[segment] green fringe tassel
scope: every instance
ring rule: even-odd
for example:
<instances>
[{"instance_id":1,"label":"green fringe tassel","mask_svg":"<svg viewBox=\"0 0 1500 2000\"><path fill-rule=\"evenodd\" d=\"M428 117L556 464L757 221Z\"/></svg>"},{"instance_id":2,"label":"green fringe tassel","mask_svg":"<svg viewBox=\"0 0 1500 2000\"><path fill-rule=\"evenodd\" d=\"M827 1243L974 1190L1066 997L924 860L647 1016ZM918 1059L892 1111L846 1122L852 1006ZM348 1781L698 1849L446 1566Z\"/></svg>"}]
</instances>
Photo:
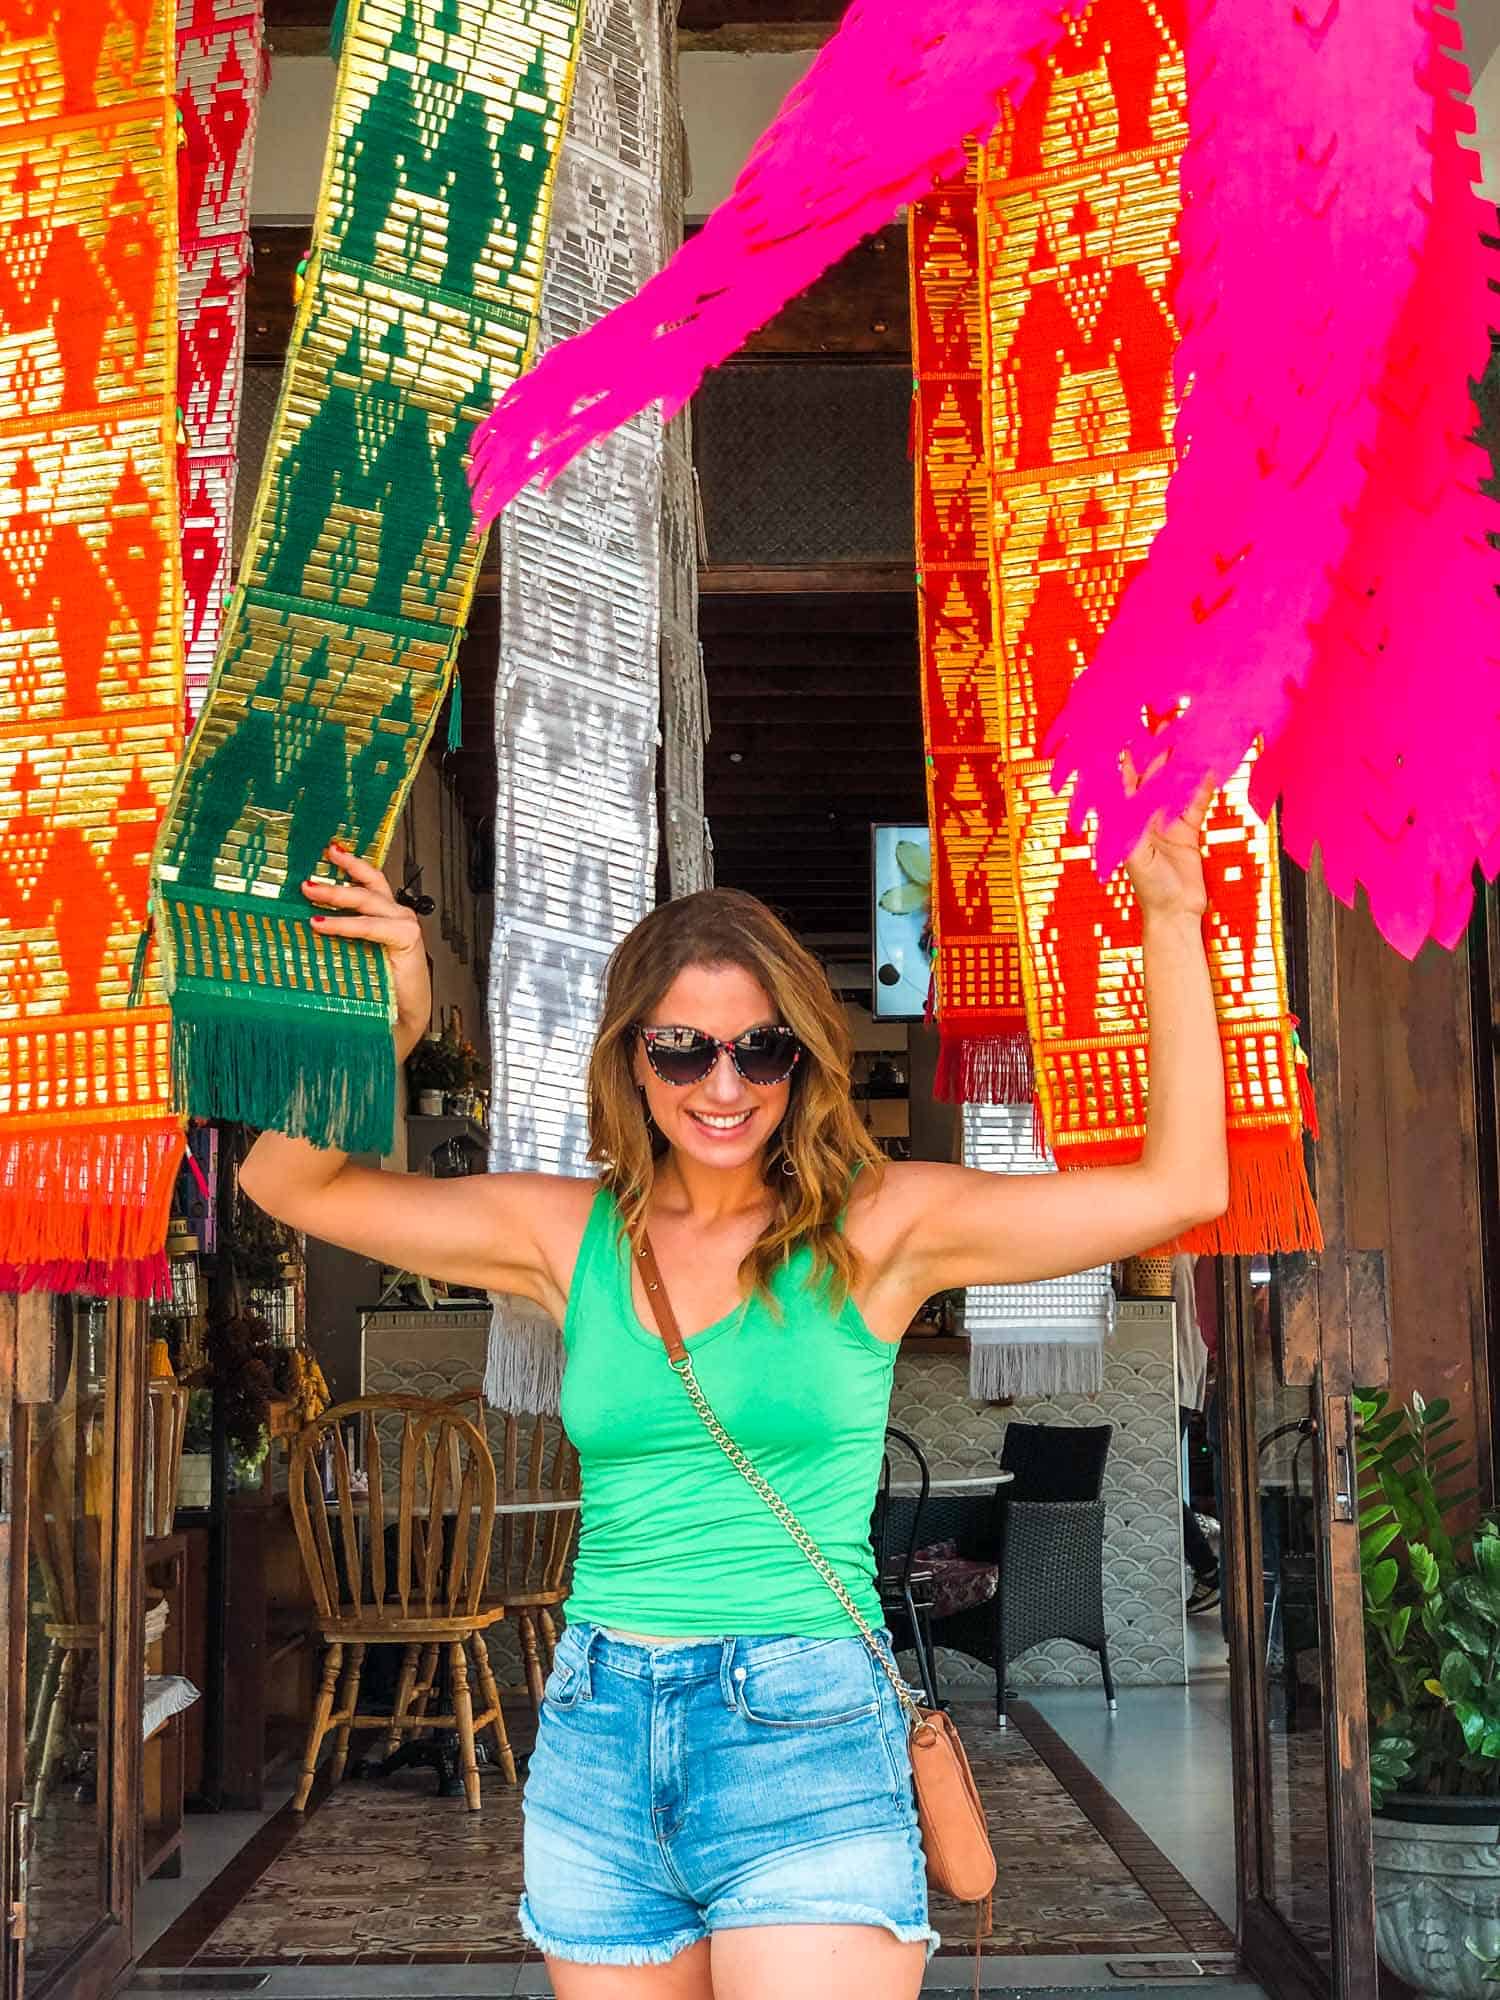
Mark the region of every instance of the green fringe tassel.
<instances>
[{"instance_id":1,"label":"green fringe tassel","mask_svg":"<svg viewBox=\"0 0 1500 2000\"><path fill-rule=\"evenodd\" d=\"M330 54L335 62L340 59L346 26L349 0L336 0L330 24L329 35Z\"/></svg>"},{"instance_id":2,"label":"green fringe tassel","mask_svg":"<svg viewBox=\"0 0 1500 2000\"><path fill-rule=\"evenodd\" d=\"M461 681L457 669L451 675L447 733L447 751L455 754L462 746L462 712Z\"/></svg>"},{"instance_id":3,"label":"green fringe tassel","mask_svg":"<svg viewBox=\"0 0 1500 2000\"><path fill-rule=\"evenodd\" d=\"M174 1086L178 1107L196 1117L232 1119L304 1138L319 1147L384 1155L393 1149L397 1096L396 1060L389 1021L308 1007L276 1007L257 995L253 1007L241 1001L232 1007L214 994L179 985L172 997Z\"/></svg>"},{"instance_id":4,"label":"green fringe tassel","mask_svg":"<svg viewBox=\"0 0 1500 2000\"><path fill-rule=\"evenodd\" d=\"M153 916L149 915L139 936L134 956L127 1002L128 1007L133 1008L141 1004L144 996L145 979L154 920Z\"/></svg>"}]
</instances>

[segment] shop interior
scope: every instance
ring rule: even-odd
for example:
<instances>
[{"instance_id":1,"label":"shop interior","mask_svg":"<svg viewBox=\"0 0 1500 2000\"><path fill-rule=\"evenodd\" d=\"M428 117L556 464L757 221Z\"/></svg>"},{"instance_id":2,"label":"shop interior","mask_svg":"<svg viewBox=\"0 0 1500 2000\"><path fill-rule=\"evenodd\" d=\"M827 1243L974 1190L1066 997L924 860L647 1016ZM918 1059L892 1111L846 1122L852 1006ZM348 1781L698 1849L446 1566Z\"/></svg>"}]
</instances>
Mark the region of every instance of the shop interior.
<instances>
[{"instance_id":1,"label":"shop interior","mask_svg":"<svg viewBox=\"0 0 1500 2000\"><path fill-rule=\"evenodd\" d=\"M486 1992L547 1990L513 1914L520 1885L520 1791L577 1525L577 1466L557 1428L482 1406L489 1304L282 1232L237 1191L243 1129L195 1126L168 1248L172 1294L146 1311L82 1297L24 1304L37 1369L15 1433L32 1534L14 1589L26 1623L25 1790L34 1829L27 1892L27 1993L92 1997L133 1963L139 1982L367 1965L479 1971ZM887 1576L906 1669L955 1706L986 1805L1002 1874L985 1986L1102 1988L1233 1973L1245 1835L1237 1814L1226 1590L1233 1564L1213 1408L1234 1365L1256 1446L1262 1651L1245 1663L1270 1731L1267 1827L1276 1901L1312 1962L1332 1951L1309 1404L1274 1366L1275 1276L1269 1262L1142 1258L1056 1306L1045 1340L1072 1350L1042 1391L996 1389L981 1352L1004 1303L970 1294L931 1300L910 1331L895 1376ZM708 383L693 409L700 512L699 621L711 725L703 781L717 879L763 896L819 956L847 1011L865 1120L892 1159L960 1157L963 1110L936 1096L937 1033L925 1018L926 821L908 427L911 363L904 229L867 241ZM435 737L388 859L390 879L425 917L437 1009L433 1036L410 1065L392 1170L448 1176L483 1170L489 1149L486 996L490 942L497 571L488 568L468 631L459 746ZM344 1579L378 1493L393 1524L408 1455L425 1502L465 1476L468 1432L444 1426L443 1408L476 1419L500 1477L485 1604L505 1613L450 1638L324 1645L318 1592ZM244 424L270 421L310 203L289 189L303 130L331 69L303 21L276 70L263 118ZM704 6L704 48L683 58L699 215L807 53L797 45L759 55L756 90L730 89L714 66L738 59ZM966 1917L953 1907L930 1984L968 1987ZM417 1593L441 1585L443 1555L417 1526L400 1545ZM124 1908L130 1920L107 1977L88 1969L100 1925ZM324 1408L384 1398L380 1417L318 1428ZM998 1558L1005 1511L1030 1515L1033 1538ZM1020 1645L996 1680L995 1605ZM345 1707L406 1725L343 1728ZM1411 1381L1441 1360L1437 1343L1409 1358ZM253 445L244 445L240 494L254 493ZM1457 1300L1471 1243L1448 1261ZM122 1855L140 1878L121 1900Z\"/></svg>"}]
</instances>

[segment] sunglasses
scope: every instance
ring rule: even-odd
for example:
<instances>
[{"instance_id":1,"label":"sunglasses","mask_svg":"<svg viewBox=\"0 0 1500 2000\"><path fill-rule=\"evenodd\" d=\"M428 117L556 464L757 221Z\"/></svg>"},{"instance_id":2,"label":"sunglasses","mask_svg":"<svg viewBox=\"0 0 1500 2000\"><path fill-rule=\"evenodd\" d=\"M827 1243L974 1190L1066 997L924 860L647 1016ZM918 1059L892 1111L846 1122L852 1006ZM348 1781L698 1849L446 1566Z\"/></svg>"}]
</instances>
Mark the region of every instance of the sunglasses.
<instances>
[{"instance_id":1,"label":"sunglasses","mask_svg":"<svg viewBox=\"0 0 1500 2000\"><path fill-rule=\"evenodd\" d=\"M795 1033L784 1027L756 1027L731 1040L719 1040L691 1027L636 1028L654 1074L663 1082L684 1088L710 1076L722 1053L728 1052L739 1076L752 1086L763 1087L784 1083L801 1060L803 1048Z\"/></svg>"}]
</instances>

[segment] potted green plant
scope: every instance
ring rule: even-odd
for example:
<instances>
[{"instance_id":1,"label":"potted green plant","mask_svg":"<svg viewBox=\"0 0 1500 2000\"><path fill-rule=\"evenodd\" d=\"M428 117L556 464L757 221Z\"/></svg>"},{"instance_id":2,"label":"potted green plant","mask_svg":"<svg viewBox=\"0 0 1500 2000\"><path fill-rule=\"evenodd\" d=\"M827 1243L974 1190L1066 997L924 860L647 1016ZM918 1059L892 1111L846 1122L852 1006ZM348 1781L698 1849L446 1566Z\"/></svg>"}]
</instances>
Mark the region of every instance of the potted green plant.
<instances>
[{"instance_id":1,"label":"potted green plant","mask_svg":"<svg viewBox=\"0 0 1500 2000\"><path fill-rule=\"evenodd\" d=\"M1358 1398L1361 1541L1374 1828L1377 1937L1382 1959L1420 1993L1444 2000L1493 2000L1494 1988L1486 1963L1500 1956L1500 1522L1484 1518L1469 1532L1454 1534L1449 1519L1474 1496L1448 1402L1413 1396L1408 1406L1392 1408L1387 1393Z\"/></svg>"},{"instance_id":2,"label":"potted green plant","mask_svg":"<svg viewBox=\"0 0 1500 2000\"><path fill-rule=\"evenodd\" d=\"M429 1033L416 1044L406 1061L406 1071L416 1110L420 1115L442 1115L445 1094L460 1087L464 1074L461 1056L449 1036Z\"/></svg>"},{"instance_id":3,"label":"potted green plant","mask_svg":"<svg viewBox=\"0 0 1500 2000\"><path fill-rule=\"evenodd\" d=\"M212 1393L209 1389L195 1388L189 1391L175 1503L178 1509L203 1509L209 1506L211 1497L212 1441Z\"/></svg>"}]
</instances>

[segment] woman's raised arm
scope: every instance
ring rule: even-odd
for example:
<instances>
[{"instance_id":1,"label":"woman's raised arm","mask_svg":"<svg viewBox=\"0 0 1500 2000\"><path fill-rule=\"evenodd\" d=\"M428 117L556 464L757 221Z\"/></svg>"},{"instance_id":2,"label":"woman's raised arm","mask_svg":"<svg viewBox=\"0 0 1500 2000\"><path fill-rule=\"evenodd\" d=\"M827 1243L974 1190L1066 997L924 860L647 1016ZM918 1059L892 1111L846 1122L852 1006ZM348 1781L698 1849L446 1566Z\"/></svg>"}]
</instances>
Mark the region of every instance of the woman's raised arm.
<instances>
[{"instance_id":1,"label":"woman's raised arm","mask_svg":"<svg viewBox=\"0 0 1500 2000\"><path fill-rule=\"evenodd\" d=\"M347 1155L270 1131L258 1137L240 1170L240 1185L248 1197L280 1220L327 1242L433 1278L527 1296L561 1318L569 1274L593 1192L590 1182L537 1174L482 1175L442 1180L352 1164ZM326 934L366 939L385 948L397 1005L395 1057L402 1062L428 1027L431 999L425 951L415 913L398 903L380 870L344 849L329 847L329 858L349 879L341 882L312 877L301 885L308 900L322 907L309 921Z\"/></svg>"},{"instance_id":2,"label":"woman's raised arm","mask_svg":"<svg viewBox=\"0 0 1500 2000\"><path fill-rule=\"evenodd\" d=\"M1001 1175L948 1166L913 1164L889 1175L895 1264L917 1298L968 1284L1025 1282L1068 1274L1150 1249L1222 1213L1228 1202L1224 1075L1202 927L1206 901L1199 843L1206 792L1182 820L1150 830L1129 862L1142 918L1151 1092L1142 1157L1136 1164L1060 1174Z\"/></svg>"}]
</instances>

